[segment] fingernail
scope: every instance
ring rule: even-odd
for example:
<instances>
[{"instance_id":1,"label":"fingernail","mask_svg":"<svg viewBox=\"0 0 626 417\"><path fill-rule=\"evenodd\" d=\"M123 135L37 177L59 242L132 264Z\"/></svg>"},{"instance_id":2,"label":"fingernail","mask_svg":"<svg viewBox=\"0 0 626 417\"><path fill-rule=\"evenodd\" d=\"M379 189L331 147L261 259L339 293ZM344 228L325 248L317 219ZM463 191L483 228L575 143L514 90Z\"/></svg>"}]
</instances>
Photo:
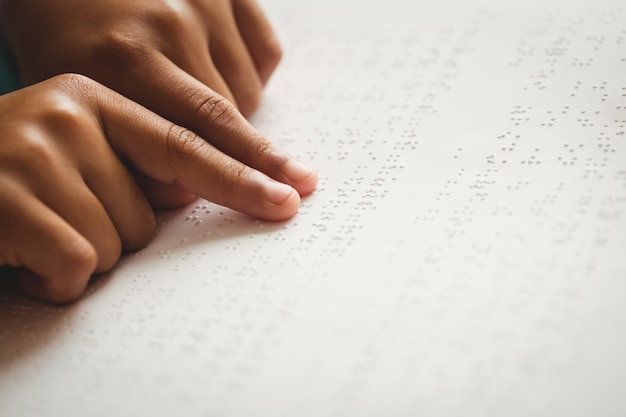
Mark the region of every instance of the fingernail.
<instances>
[{"instance_id":1,"label":"fingernail","mask_svg":"<svg viewBox=\"0 0 626 417\"><path fill-rule=\"evenodd\" d=\"M312 168L297 160L292 158L286 163L285 168L285 174L290 181L295 182L299 182L309 177L316 173Z\"/></svg>"},{"instance_id":2,"label":"fingernail","mask_svg":"<svg viewBox=\"0 0 626 417\"><path fill-rule=\"evenodd\" d=\"M288 185L280 182L271 180L267 182L266 189L266 197L272 204L280 205L286 201L295 190Z\"/></svg>"}]
</instances>

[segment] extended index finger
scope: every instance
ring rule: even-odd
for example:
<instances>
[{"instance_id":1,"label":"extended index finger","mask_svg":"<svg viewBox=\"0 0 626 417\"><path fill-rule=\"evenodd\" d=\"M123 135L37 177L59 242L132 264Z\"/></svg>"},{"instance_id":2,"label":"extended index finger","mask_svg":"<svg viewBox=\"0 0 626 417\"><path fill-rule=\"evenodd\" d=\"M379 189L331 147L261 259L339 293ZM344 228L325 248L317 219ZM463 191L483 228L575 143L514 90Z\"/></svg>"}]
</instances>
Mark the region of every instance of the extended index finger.
<instances>
[{"instance_id":1,"label":"extended index finger","mask_svg":"<svg viewBox=\"0 0 626 417\"><path fill-rule=\"evenodd\" d=\"M124 93L166 118L197 133L226 155L246 165L296 189L300 195L309 194L317 187L317 175L314 170L298 161L282 149L276 146L251 126L241 114L231 104L205 85L178 67L163 55L151 56L151 64L144 67L146 74Z\"/></svg>"},{"instance_id":2,"label":"extended index finger","mask_svg":"<svg viewBox=\"0 0 626 417\"><path fill-rule=\"evenodd\" d=\"M126 100L111 91L111 97L105 98L100 104L100 114L111 145L115 151L130 162L135 168L152 178L165 183L176 184L210 201L268 220L282 220L292 217L298 210L300 199L298 193L290 186L272 179L261 172L224 153L190 130L169 121L132 102ZM214 94L214 109L210 117L218 123L224 123L228 118L239 114L226 99Z\"/></svg>"}]
</instances>

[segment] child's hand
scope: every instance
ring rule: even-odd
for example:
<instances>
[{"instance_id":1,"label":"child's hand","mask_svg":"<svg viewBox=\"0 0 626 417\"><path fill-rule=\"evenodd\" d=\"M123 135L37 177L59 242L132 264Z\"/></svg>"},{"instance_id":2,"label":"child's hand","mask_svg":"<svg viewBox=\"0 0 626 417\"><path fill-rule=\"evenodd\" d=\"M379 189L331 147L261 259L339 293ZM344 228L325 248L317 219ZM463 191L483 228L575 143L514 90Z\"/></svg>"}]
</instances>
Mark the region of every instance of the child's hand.
<instances>
[{"instance_id":1,"label":"child's hand","mask_svg":"<svg viewBox=\"0 0 626 417\"><path fill-rule=\"evenodd\" d=\"M0 97L0 265L20 267L20 285L31 295L48 301L63 302L75 299L82 293L91 274L111 269L123 251L139 249L153 236L155 225L154 215L148 202L152 189L146 187L146 197L128 169L141 173L142 179L164 187L175 187L182 202L196 194L216 202L265 219L280 220L294 216L299 205L298 191L303 194L313 190L318 177L274 147L250 126L232 106L216 95L206 103L205 125L210 127L210 134L219 137L220 151L204 139L89 79L76 75L64 75ZM271 179L262 172L289 184L284 184Z\"/></svg>"},{"instance_id":2,"label":"child's hand","mask_svg":"<svg viewBox=\"0 0 626 417\"><path fill-rule=\"evenodd\" d=\"M255 0L5 0L2 5L2 24L16 57L22 81L29 84L63 73L82 73L110 87L164 116L201 134L206 134L202 106L208 95L207 86L236 105L244 116L252 113L258 106L262 89L279 62L282 52L274 32Z\"/></svg>"}]
</instances>

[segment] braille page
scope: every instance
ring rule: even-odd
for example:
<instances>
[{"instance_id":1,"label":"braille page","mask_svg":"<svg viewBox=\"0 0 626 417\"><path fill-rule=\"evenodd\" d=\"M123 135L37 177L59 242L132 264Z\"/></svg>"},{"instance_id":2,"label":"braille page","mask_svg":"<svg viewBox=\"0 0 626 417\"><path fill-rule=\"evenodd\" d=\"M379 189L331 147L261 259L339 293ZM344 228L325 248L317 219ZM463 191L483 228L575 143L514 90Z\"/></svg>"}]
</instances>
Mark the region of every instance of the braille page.
<instances>
[{"instance_id":1,"label":"braille page","mask_svg":"<svg viewBox=\"0 0 626 417\"><path fill-rule=\"evenodd\" d=\"M264 0L262 4L284 45L285 58L265 91L262 107L249 121L261 132L319 170L320 184L293 219L280 223L263 222L202 200L178 210L158 214L158 235L145 249L125 257L113 271L95 279L81 301L61 307L32 302L11 289L0 293L0 416L245 416L298 417L435 416L625 416L626 412L626 9L622 1L442 1L313 1Z\"/></svg>"}]
</instances>

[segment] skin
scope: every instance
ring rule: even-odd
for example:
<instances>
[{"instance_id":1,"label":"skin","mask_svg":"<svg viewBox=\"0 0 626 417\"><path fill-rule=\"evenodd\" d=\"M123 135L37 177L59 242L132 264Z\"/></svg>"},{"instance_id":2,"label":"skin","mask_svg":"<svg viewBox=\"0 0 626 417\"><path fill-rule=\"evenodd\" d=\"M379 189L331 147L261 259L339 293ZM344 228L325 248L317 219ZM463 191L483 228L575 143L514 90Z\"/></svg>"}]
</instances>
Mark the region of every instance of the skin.
<instances>
[{"instance_id":1,"label":"skin","mask_svg":"<svg viewBox=\"0 0 626 417\"><path fill-rule=\"evenodd\" d=\"M88 78L77 75L61 75L19 91L0 97L0 251L0 265L17 268L19 284L25 292L37 298L56 303L72 302L82 294L92 274L108 270L116 263L122 252L136 250L146 245L155 232L155 218L145 191L135 179L135 173L159 183L177 187L188 192L264 219L281 220L291 218L299 207L300 195L313 191L317 176L277 149L250 126L235 108L219 96L215 96L214 109L208 116L212 133L236 145L234 156L224 152L190 130L169 121ZM271 176L282 177L283 182L275 181Z\"/></svg>"},{"instance_id":2,"label":"skin","mask_svg":"<svg viewBox=\"0 0 626 417\"><path fill-rule=\"evenodd\" d=\"M55 75L68 72L82 73L157 111L163 110L163 116L170 119L179 116L178 122L193 122L184 115L195 108L189 98L197 94L200 101L207 93L199 83L210 87L238 107L244 116L248 116L258 107L262 89L281 59L282 50L271 26L256 2L252 0L89 0L5 0L2 5L3 27L15 54L23 81L28 84L41 81ZM175 101L165 103L163 93ZM182 111L176 112L177 106L182 106ZM156 86L157 96L151 95Z\"/></svg>"},{"instance_id":3,"label":"skin","mask_svg":"<svg viewBox=\"0 0 626 417\"><path fill-rule=\"evenodd\" d=\"M211 144L229 155L241 155L242 161L281 181L289 181L272 151L242 153L238 144L219 134L221 127L214 126L212 113L217 95L225 98L245 116L250 115L259 105L263 88L281 59L282 51L273 29L255 0L48 0L5 0L0 2L3 31L16 59L22 83L29 85L62 73L79 73L87 76L139 103L158 114L211 140ZM162 207L178 206L189 202L195 197L182 189L144 178L139 180L154 205ZM255 136L256 132L248 131L240 133Z\"/></svg>"},{"instance_id":4,"label":"skin","mask_svg":"<svg viewBox=\"0 0 626 417\"><path fill-rule=\"evenodd\" d=\"M317 174L266 139L243 119L258 108L262 90L281 59L282 50L270 25L255 0L0 0L3 31L16 59L22 84L32 86L0 98L0 274L17 273L19 285L31 296L58 304L74 300L82 294L92 274L109 270L123 252L143 248L155 232L154 208L171 208L188 203L198 196L269 221L290 219L298 209L301 196L311 193L317 186Z\"/></svg>"}]
</instances>

